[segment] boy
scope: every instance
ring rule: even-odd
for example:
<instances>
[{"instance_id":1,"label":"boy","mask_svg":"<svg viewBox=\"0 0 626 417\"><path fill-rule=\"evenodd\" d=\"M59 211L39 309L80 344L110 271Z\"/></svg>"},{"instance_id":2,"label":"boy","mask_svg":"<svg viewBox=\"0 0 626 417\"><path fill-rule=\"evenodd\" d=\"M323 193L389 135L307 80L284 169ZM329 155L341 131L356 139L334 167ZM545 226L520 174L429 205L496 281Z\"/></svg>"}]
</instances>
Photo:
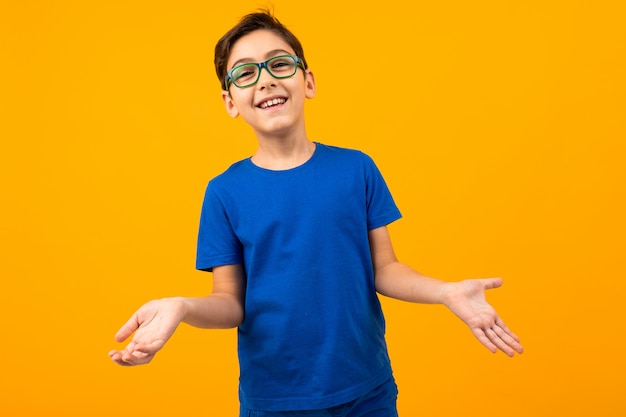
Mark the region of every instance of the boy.
<instances>
[{"instance_id":1,"label":"boy","mask_svg":"<svg viewBox=\"0 0 626 417\"><path fill-rule=\"evenodd\" d=\"M209 183L203 204L198 241L197 268L213 272L213 293L205 298L172 298L152 301L141 307L115 336L119 342L136 333L124 350L110 352L111 359L121 365L147 364L170 337L181 321L202 328L238 328L241 416L396 416L396 390L384 337L384 319L376 293L411 302L442 303L467 324L480 342L493 352L500 350L510 356L523 351L518 338L507 328L484 298L484 290L501 286L500 278L446 282L423 276L396 259L386 225L401 218L385 182L371 159L361 152L323 145L307 139L304 116L304 101L315 96L315 81L298 39L267 11L248 15L220 39L216 47L215 63L226 111L233 117L241 116L253 128L259 147L252 157L236 163Z\"/></svg>"}]
</instances>

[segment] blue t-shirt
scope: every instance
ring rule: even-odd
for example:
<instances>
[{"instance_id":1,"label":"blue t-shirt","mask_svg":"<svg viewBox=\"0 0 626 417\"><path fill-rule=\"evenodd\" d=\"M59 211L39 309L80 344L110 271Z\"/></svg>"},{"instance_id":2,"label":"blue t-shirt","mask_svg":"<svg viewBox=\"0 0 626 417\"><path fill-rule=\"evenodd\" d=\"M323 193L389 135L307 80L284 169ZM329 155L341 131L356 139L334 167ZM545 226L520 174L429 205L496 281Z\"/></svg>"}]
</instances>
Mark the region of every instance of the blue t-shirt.
<instances>
[{"instance_id":1,"label":"blue t-shirt","mask_svg":"<svg viewBox=\"0 0 626 417\"><path fill-rule=\"evenodd\" d=\"M362 152L323 145L316 142L316 151L307 162L293 169L277 171L260 168L247 159L234 164L225 172L209 182L203 204L198 241L197 268L210 271L214 266L243 263L246 276L245 319L238 329L238 347L240 367L240 400L246 408L271 411L327 408L350 401L366 393L389 378L391 371L384 335L385 322L376 292L367 231L389 224L401 217L383 178L372 160Z\"/></svg>"}]
</instances>

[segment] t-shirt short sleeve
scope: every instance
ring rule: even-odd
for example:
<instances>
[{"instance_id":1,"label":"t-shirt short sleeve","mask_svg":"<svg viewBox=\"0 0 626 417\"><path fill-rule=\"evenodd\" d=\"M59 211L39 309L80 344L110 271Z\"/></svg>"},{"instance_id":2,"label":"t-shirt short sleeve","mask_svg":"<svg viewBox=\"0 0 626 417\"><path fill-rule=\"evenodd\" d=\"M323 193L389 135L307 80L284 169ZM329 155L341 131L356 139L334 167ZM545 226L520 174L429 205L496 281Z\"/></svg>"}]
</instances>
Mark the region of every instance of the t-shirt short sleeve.
<instances>
[{"instance_id":1,"label":"t-shirt short sleeve","mask_svg":"<svg viewBox=\"0 0 626 417\"><path fill-rule=\"evenodd\" d=\"M387 225L401 218L401 214L394 201L390 191L381 173L371 158L367 155L363 153L365 162L366 195L367 201L367 226L369 231L370 230Z\"/></svg>"},{"instance_id":2,"label":"t-shirt short sleeve","mask_svg":"<svg viewBox=\"0 0 626 417\"><path fill-rule=\"evenodd\" d=\"M215 189L216 187L210 182L207 188L203 202L199 228L198 239L196 263L196 268L200 270L212 271L213 267L217 266L242 263L242 247L232 228L224 203L220 198Z\"/></svg>"}]
</instances>

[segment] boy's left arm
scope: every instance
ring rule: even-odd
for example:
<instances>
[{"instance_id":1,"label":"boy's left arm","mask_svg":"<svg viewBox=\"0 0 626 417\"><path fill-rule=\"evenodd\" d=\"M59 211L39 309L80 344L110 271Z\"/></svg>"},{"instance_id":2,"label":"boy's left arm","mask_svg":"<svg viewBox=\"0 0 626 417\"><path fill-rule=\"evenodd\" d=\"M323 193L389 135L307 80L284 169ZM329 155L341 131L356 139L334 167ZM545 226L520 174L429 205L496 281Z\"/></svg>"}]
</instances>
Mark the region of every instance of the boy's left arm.
<instances>
[{"instance_id":1,"label":"boy's left arm","mask_svg":"<svg viewBox=\"0 0 626 417\"><path fill-rule=\"evenodd\" d=\"M389 297L410 302L432 304L444 304L468 326L476 338L491 351L495 353L499 349L509 356L514 356L515 352L522 353L523 349L519 342L519 337L510 330L499 317L494 309L485 300L485 290L496 288L502 285L502 280L498 278L468 280L457 282L446 282L422 275L410 267L399 262L396 258L388 231L386 227L380 227L369 231L369 237L375 276L376 289L379 293Z\"/></svg>"}]
</instances>

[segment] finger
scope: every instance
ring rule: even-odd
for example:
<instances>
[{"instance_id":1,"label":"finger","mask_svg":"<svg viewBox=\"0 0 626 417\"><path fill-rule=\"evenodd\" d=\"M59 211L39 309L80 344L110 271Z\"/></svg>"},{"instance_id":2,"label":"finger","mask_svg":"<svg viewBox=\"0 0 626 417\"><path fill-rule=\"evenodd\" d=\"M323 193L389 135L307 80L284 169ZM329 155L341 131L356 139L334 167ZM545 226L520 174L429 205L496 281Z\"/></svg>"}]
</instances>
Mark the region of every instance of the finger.
<instances>
[{"instance_id":1,"label":"finger","mask_svg":"<svg viewBox=\"0 0 626 417\"><path fill-rule=\"evenodd\" d=\"M502 320L498 317L497 316L495 323L495 324L501 328L517 342L521 341L520 340L519 336L518 336L510 330Z\"/></svg>"},{"instance_id":2,"label":"finger","mask_svg":"<svg viewBox=\"0 0 626 417\"><path fill-rule=\"evenodd\" d=\"M134 365L139 365L149 363L163 344L158 340L150 343L143 343L133 340L120 352L121 356L121 360L127 364Z\"/></svg>"},{"instance_id":3,"label":"finger","mask_svg":"<svg viewBox=\"0 0 626 417\"><path fill-rule=\"evenodd\" d=\"M128 338L139 326L139 323L136 312L118 331L115 336L115 340L118 342L122 342Z\"/></svg>"},{"instance_id":4,"label":"finger","mask_svg":"<svg viewBox=\"0 0 626 417\"><path fill-rule=\"evenodd\" d=\"M507 329L506 330L498 325L494 325L487 333L488 336L493 343L497 345L499 349L506 353L510 357L514 356L515 352L521 354L525 351L519 342L519 338Z\"/></svg>"},{"instance_id":5,"label":"finger","mask_svg":"<svg viewBox=\"0 0 626 417\"><path fill-rule=\"evenodd\" d=\"M476 329L472 329L472 331L474 335L478 340L481 344L482 344L493 353L496 353L498 349L496 345L493 343L491 341L483 330L478 328L474 328Z\"/></svg>"},{"instance_id":6,"label":"finger","mask_svg":"<svg viewBox=\"0 0 626 417\"><path fill-rule=\"evenodd\" d=\"M136 360L136 359L132 357L129 359L125 359L120 356L118 357L112 357L111 359L118 365L127 367L141 365L145 364L149 362L149 360Z\"/></svg>"},{"instance_id":7,"label":"finger","mask_svg":"<svg viewBox=\"0 0 626 417\"><path fill-rule=\"evenodd\" d=\"M512 336L507 333L502 329L496 326L494 326L493 330L498 337L501 342L505 344L506 348L502 348L498 343L499 348L504 351L510 356L513 356L515 352L522 354L524 350L519 341Z\"/></svg>"},{"instance_id":8,"label":"finger","mask_svg":"<svg viewBox=\"0 0 626 417\"><path fill-rule=\"evenodd\" d=\"M133 364L125 362L122 357L123 357L122 353L118 351L114 350L110 352L109 351L109 356L113 362L114 362L119 365L124 366L132 366Z\"/></svg>"},{"instance_id":9,"label":"finger","mask_svg":"<svg viewBox=\"0 0 626 417\"><path fill-rule=\"evenodd\" d=\"M502 278L498 277L494 277L496 278L487 278L481 279L482 283L485 290L498 288L502 286L503 282Z\"/></svg>"},{"instance_id":10,"label":"finger","mask_svg":"<svg viewBox=\"0 0 626 417\"><path fill-rule=\"evenodd\" d=\"M134 352L138 349L137 343L133 340L123 349L119 351L119 354L115 356L122 362L126 363L127 364L132 364L132 360Z\"/></svg>"},{"instance_id":11,"label":"finger","mask_svg":"<svg viewBox=\"0 0 626 417\"><path fill-rule=\"evenodd\" d=\"M514 354L513 350L501 339L493 328L486 328L484 332L489 341L495 346L497 350L501 350L503 352L508 356L513 356Z\"/></svg>"},{"instance_id":12,"label":"finger","mask_svg":"<svg viewBox=\"0 0 626 417\"><path fill-rule=\"evenodd\" d=\"M129 365L140 365L149 363L153 359L154 354L146 352L136 350L132 352L128 352L122 356L122 361Z\"/></svg>"},{"instance_id":13,"label":"finger","mask_svg":"<svg viewBox=\"0 0 626 417\"><path fill-rule=\"evenodd\" d=\"M491 330L496 334L498 338L508 345L512 347L520 343L516 340L502 328L498 326L494 326Z\"/></svg>"},{"instance_id":14,"label":"finger","mask_svg":"<svg viewBox=\"0 0 626 417\"><path fill-rule=\"evenodd\" d=\"M510 341L514 342L512 338L508 337L505 332L501 329L494 326L494 328L489 328L485 330L485 334L494 345L500 350L510 357L514 356L514 351L509 345L501 336L507 337Z\"/></svg>"}]
</instances>

